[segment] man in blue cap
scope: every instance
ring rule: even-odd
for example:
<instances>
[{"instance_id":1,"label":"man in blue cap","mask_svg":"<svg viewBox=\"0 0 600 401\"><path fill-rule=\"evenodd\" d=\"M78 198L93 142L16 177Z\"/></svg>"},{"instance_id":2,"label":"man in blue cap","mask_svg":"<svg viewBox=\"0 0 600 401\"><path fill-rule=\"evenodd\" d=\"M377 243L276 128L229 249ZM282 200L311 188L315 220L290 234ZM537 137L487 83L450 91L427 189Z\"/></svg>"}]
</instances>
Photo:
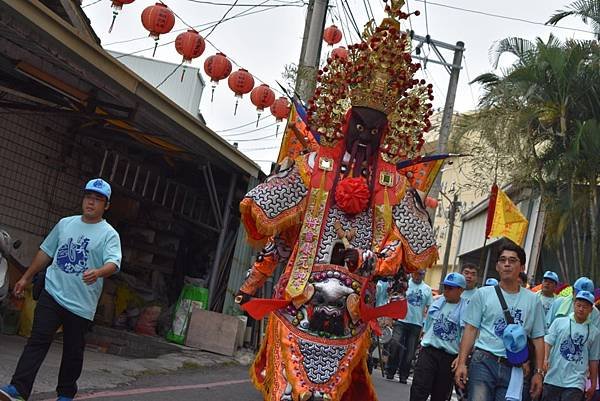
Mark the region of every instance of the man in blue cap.
<instances>
[{"instance_id":1,"label":"man in blue cap","mask_svg":"<svg viewBox=\"0 0 600 401\"><path fill-rule=\"evenodd\" d=\"M422 346L415 369L410 394L410 401L426 401L430 396L432 401L447 401L452 390L453 378L452 369L457 357L463 326L462 315L468 301L460 298L467 285L463 275L454 272L448 274L443 281L443 295L432 304L428 311L424 329L425 333L421 342Z\"/></svg>"},{"instance_id":2,"label":"man in blue cap","mask_svg":"<svg viewBox=\"0 0 600 401\"><path fill-rule=\"evenodd\" d=\"M431 287L422 281L425 275L425 270L419 270L411 274L406 297L408 308L405 318L395 321L393 328L394 333L392 339L389 343L389 357L386 366L386 379L393 380L397 370L399 373L399 382L406 384L410 371L411 363L414 357L418 340L421 333L424 319L427 308L431 305L433 300Z\"/></svg>"},{"instance_id":3,"label":"man in blue cap","mask_svg":"<svg viewBox=\"0 0 600 401\"><path fill-rule=\"evenodd\" d=\"M494 278L487 278L485 282L485 286L494 286L498 285L498 280Z\"/></svg>"},{"instance_id":4,"label":"man in blue cap","mask_svg":"<svg viewBox=\"0 0 600 401\"><path fill-rule=\"evenodd\" d=\"M591 398L596 388L598 377L598 361L600 357L600 333L598 329L589 318L594 308L594 296L590 291L580 290L575 297L574 303L574 310L567 316L556 318L551 325L548 333L545 337L545 352L544 369L546 373L543 390L542 401L560 401L583 400L584 390L587 401ZM585 387L588 372L592 384L586 392Z\"/></svg>"},{"instance_id":5,"label":"man in blue cap","mask_svg":"<svg viewBox=\"0 0 600 401\"><path fill-rule=\"evenodd\" d=\"M546 328L549 328L550 324L547 318L550 310L555 299L555 291L559 283L559 279L557 274L552 271L546 271L543 276L542 285L541 289L538 293L543 306L546 323Z\"/></svg>"},{"instance_id":6,"label":"man in blue cap","mask_svg":"<svg viewBox=\"0 0 600 401\"><path fill-rule=\"evenodd\" d=\"M573 312L574 302L579 291L587 291L593 294L595 290L593 281L587 277L579 277L573 285L573 293L572 297L557 297L553 303L549 312L546 317L546 325L549 327L556 318L561 317L569 316L569 314ZM591 312L590 319L595 327L600 327L600 312L594 307Z\"/></svg>"},{"instance_id":7,"label":"man in blue cap","mask_svg":"<svg viewBox=\"0 0 600 401\"><path fill-rule=\"evenodd\" d=\"M82 371L85 342L85 335L94 317L98 301L102 291L103 278L118 272L121 261L121 248L118 232L102 217L110 205L111 187L106 181L98 178L89 181L85 187L82 204L82 214L64 218L59 221L42 243L30 266L14 287L15 296L20 297L34 275L47 267L44 289L39 298L34 316L32 332L20 358L10 384L0 388L0 401L21 401L30 397L36 375L44 360L58 328L63 326L63 351L57 386L58 401L72 401L77 391L77 381Z\"/></svg>"},{"instance_id":8,"label":"man in blue cap","mask_svg":"<svg viewBox=\"0 0 600 401\"><path fill-rule=\"evenodd\" d=\"M499 286L487 286L479 289L471 299L466 309L464 320L465 326L460 346L455 378L457 385L462 388L468 385L469 401L486 401L505 400L512 380L514 366L507 358L507 352L503 337L506 327L510 324L520 325L531 340L536 354L531 356L535 361L535 370L530 366L527 370L532 372L530 383L523 391L529 393L534 400L541 394L543 374L541 367L543 363L544 349L543 338L545 331L541 301L534 293L520 286L519 281L519 273L524 271L526 260L525 250L510 241L500 247L496 267L500 279ZM468 368L466 363L468 355L473 350L472 357ZM500 296L506 305L506 313L504 312ZM510 313L510 320L506 317Z\"/></svg>"}]
</instances>

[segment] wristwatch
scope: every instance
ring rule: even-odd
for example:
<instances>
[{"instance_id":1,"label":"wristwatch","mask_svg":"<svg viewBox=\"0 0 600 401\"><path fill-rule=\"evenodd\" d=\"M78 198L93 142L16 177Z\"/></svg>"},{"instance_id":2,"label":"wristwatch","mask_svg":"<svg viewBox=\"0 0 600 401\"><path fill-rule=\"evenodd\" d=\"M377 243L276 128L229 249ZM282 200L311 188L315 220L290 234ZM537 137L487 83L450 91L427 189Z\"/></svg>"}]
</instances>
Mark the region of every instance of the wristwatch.
<instances>
[{"instance_id":1,"label":"wristwatch","mask_svg":"<svg viewBox=\"0 0 600 401\"><path fill-rule=\"evenodd\" d=\"M545 375L545 373L543 369L537 368L536 368L534 372L534 374L540 374L542 377L542 379Z\"/></svg>"}]
</instances>

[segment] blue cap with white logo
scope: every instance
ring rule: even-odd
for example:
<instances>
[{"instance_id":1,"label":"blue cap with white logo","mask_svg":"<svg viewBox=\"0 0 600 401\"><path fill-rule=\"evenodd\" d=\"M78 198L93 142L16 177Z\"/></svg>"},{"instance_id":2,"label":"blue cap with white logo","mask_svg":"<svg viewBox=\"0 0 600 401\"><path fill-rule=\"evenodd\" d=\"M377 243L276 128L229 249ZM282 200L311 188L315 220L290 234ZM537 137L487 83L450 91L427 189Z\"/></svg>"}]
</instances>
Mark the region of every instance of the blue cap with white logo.
<instances>
[{"instance_id":1,"label":"blue cap with white logo","mask_svg":"<svg viewBox=\"0 0 600 401\"><path fill-rule=\"evenodd\" d=\"M528 358L527 334L521 325L515 324L508 324L503 332L503 342L506 349L507 359L512 366L521 366Z\"/></svg>"},{"instance_id":2,"label":"blue cap with white logo","mask_svg":"<svg viewBox=\"0 0 600 401\"><path fill-rule=\"evenodd\" d=\"M453 272L454 273L448 273L443 282L444 286L458 287L462 288L466 288L466 282L464 276L461 274Z\"/></svg>"},{"instance_id":3,"label":"blue cap with white logo","mask_svg":"<svg viewBox=\"0 0 600 401\"><path fill-rule=\"evenodd\" d=\"M86 185L84 191L90 191L95 192L106 197L109 201L111 196L111 187L107 182L100 178L96 178L89 181Z\"/></svg>"},{"instance_id":4,"label":"blue cap with white logo","mask_svg":"<svg viewBox=\"0 0 600 401\"><path fill-rule=\"evenodd\" d=\"M543 276L544 279L554 280L553 281L558 284L559 282L558 276L555 272L551 271L546 271Z\"/></svg>"},{"instance_id":5,"label":"blue cap with white logo","mask_svg":"<svg viewBox=\"0 0 600 401\"><path fill-rule=\"evenodd\" d=\"M592 280L586 277L579 277L575 282L573 286L576 295L580 291L587 291L591 293L595 292L594 291L594 284Z\"/></svg>"},{"instance_id":6,"label":"blue cap with white logo","mask_svg":"<svg viewBox=\"0 0 600 401\"><path fill-rule=\"evenodd\" d=\"M587 301L591 304L594 305L595 298L592 292L586 291L587 290L582 290L578 292L576 296L576 299L581 299Z\"/></svg>"},{"instance_id":7,"label":"blue cap with white logo","mask_svg":"<svg viewBox=\"0 0 600 401\"><path fill-rule=\"evenodd\" d=\"M485 282L485 286L494 286L498 285L498 280L494 278L488 278Z\"/></svg>"}]
</instances>

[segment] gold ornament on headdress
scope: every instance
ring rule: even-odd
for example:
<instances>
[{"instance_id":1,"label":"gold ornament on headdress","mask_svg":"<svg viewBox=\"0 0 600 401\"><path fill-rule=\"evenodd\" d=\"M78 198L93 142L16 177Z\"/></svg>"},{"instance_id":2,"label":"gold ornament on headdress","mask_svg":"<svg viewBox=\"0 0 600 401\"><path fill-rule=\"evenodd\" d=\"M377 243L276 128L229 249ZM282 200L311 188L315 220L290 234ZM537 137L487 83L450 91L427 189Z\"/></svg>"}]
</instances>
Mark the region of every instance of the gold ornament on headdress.
<instances>
[{"instance_id":1,"label":"gold ornament on headdress","mask_svg":"<svg viewBox=\"0 0 600 401\"><path fill-rule=\"evenodd\" d=\"M400 30L400 19L405 19L409 16L401 11L404 0L394 0L385 8L389 15L377 27L372 21L367 25L363 34L363 43L350 45L347 60L335 57L330 59L318 76L319 85L315 92L315 96L309 102L309 122L321 135L320 142L322 146L334 146L343 136L341 129L346 112L350 106L368 107L385 113L388 118L388 130L380 147L381 156L386 161L392 163L417 153L422 145L422 133L431 127L429 120L431 113L432 85L425 86L425 81L413 79L415 72L420 68L420 64L413 64L411 56L411 39L407 33Z\"/></svg>"}]
</instances>

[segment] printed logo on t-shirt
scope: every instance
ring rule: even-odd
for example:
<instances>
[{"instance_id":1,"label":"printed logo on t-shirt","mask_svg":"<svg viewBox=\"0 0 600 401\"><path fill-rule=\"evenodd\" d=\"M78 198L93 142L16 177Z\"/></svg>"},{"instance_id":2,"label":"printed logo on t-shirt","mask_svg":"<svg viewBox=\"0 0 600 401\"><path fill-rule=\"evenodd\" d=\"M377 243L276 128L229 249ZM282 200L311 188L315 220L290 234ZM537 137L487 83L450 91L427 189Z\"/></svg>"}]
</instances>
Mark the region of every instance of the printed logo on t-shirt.
<instances>
[{"instance_id":1,"label":"printed logo on t-shirt","mask_svg":"<svg viewBox=\"0 0 600 401\"><path fill-rule=\"evenodd\" d=\"M87 263L89 256L89 251L87 248L91 239L81 236L76 242L70 237L67 242L59 247L56 257L56 264L63 272L71 274L80 274L87 269Z\"/></svg>"},{"instance_id":2,"label":"printed logo on t-shirt","mask_svg":"<svg viewBox=\"0 0 600 401\"><path fill-rule=\"evenodd\" d=\"M573 338L569 337L563 341L560 345L560 353L562 357L568 361L573 362L582 362L583 358L583 349L585 341L583 334L578 334Z\"/></svg>"},{"instance_id":3,"label":"printed logo on t-shirt","mask_svg":"<svg viewBox=\"0 0 600 401\"><path fill-rule=\"evenodd\" d=\"M499 337L502 338L505 329L507 324L503 315L495 321L493 325L494 329L494 333ZM523 312L521 309L510 307L509 311L513 319L515 324L523 325Z\"/></svg>"},{"instance_id":4,"label":"printed logo on t-shirt","mask_svg":"<svg viewBox=\"0 0 600 401\"><path fill-rule=\"evenodd\" d=\"M408 303L413 306L417 306L418 307L422 305L424 297L421 289L418 289L408 293L407 298L406 298Z\"/></svg>"},{"instance_id":5,"label":"printed logo on t-shirt","mask_svg":"<svg viewBox=\"0 0 600 401\"><path fill-rule=\"evenodd\" d=\"M442 314L440 314L439 319L436 320L433 325L433 333L439 338L445 341L451 341L456 339L458 335L458 325L455 323L449 320Z\"/></svg>"}]
</instances>

